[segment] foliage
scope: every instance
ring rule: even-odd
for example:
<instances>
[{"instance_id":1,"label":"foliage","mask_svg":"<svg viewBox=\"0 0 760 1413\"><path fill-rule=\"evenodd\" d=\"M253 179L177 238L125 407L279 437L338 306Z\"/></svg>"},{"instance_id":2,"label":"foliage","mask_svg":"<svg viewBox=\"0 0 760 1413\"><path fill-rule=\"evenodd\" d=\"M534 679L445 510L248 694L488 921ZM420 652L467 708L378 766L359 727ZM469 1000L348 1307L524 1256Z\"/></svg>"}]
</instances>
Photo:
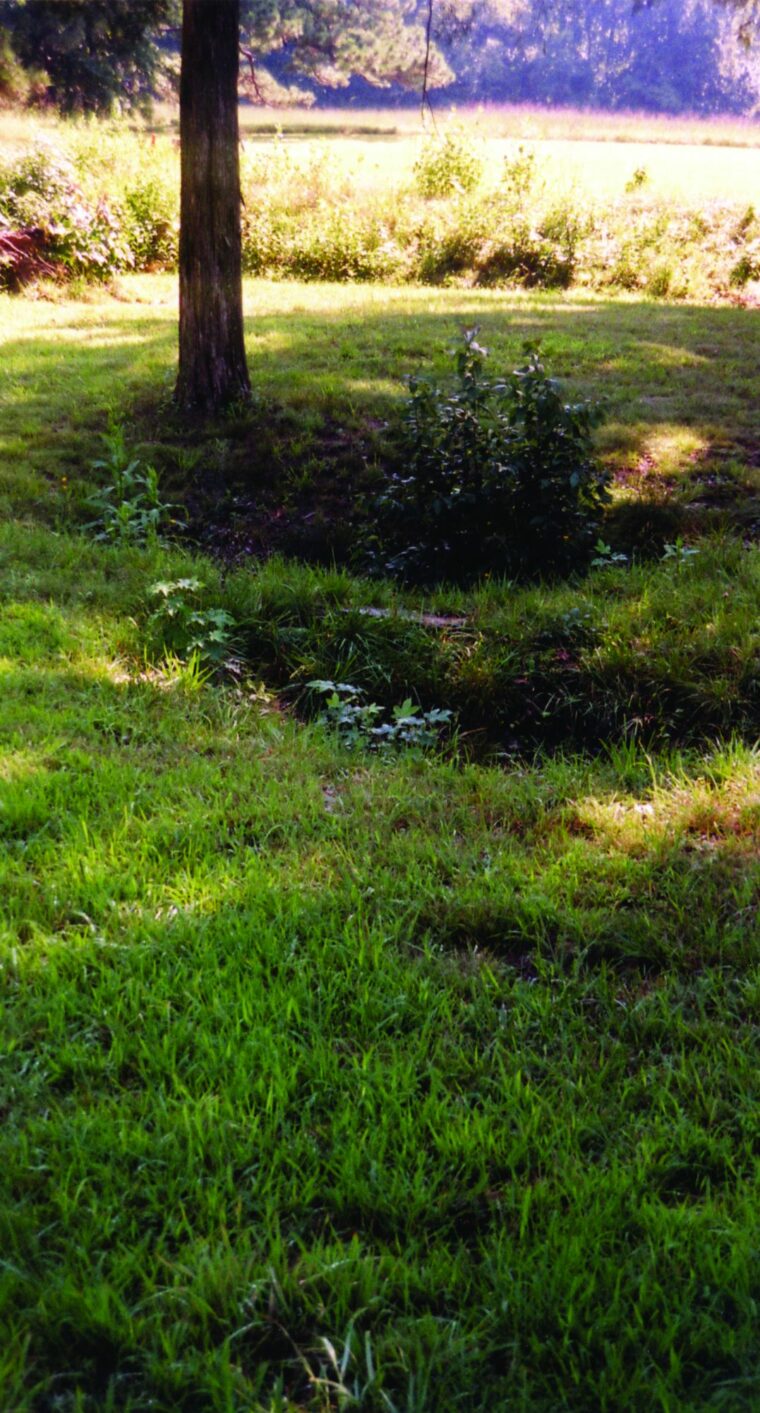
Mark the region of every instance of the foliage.
<instances>
[{"instance_id":1,"label":"foliage","mask_svg":"<svg viewBox=\"0 0 760 1413\"><path fill-rule=\"evenodd\" d=\"M561 189L532 149L518 148L501 166L494 163L478 189L428 201L391 169L385 179L367 181L360 162L346 168L337 145L275 143L265 152L249 152L243 163L243 259L248 273L288 279L467 285L641 290L655 298L735 298L760 272L760 223L753 207L744 202L705 200L675 201L646 186L627 191L613 181L604 199ZM173 268L177 259L178 189L176 154L165 139L149 146L116 124L57 136L8 162L0 173L0 225L40 230L46 264L61 275L105 277L129 269ZM12 284L13 271L7 266L3 282Z\"/></svg>"},{"instance_id":2,"label":"foliage","mask_svg":"<svg viewBox=\"0 0 760 1413\"><path fill-rule=\"evenodd\" d=\"M88 507L96 513L96 518L85 527L99 540L125 544L156 543L162 529L168 526L173 508L170 504L161 500L157 472L153 466L147 465L129 453L123 428L117 427L102 436L108 455L92 462L92 470L106 475L108 483L88 498Z\"/></svg>"},{"instance_id":3,"label":"foliage","mask_svg":"<svg viewBox=\"0 0 760 1413\"><path fill-rule=\"evenodd\" d=\"M424 198L441 198L472 191L478 186L483 174L483 161L472 142L465 133L450 129L440 136L429 137L424 144L414 166L414 176L417 189Z\"/></svg>"},{"instance_id":4,"label":"foliage","mask_svg":"<svg viewBox=\"0 0 760 1413\"><path fill-rule=\"evenodd\" d=\"M64 112L106 112L117 107L142 107L149 101L160 70L161 53L155 42L156 28L177 13L177 0L55 0L0 0L0 21L18 62L31 71L45 69L45 97Z\"/></svg>"},{"instance_id":5,"label":"foliage","mask_svg":"<svg viewBox=\"0 0 760 1413\"><path fill-rule=\"evenodd\" d=\"M23 66L14 52L8 33L0 33L0 106L26 104L39 99L44 91L44 76L37 70Z\"/></svg>"},{"instance_id":6,"label":"foliage","mask_svg":"<svg viewBox=\"0 0 760 1413\"><path fill-rule=\"evenodd\" d=\"M318 720L337 732L344 744L350 747L364 745L376 750L408 748L420 749L434 747L440 739L441 731L449 724L452 714L449 710L436 708L425 711L415 708L411 698L407 697L403 703L392 708L388 719L382 720L384 709L380 704L364 701L365 695L362 689L350 684L318 679L307 683L308 689L323 697L323 710Z\"/></svg>"},{"instance_id":7,"label":"foliage","mask_svg":"<svg viewBox=\"0 0 760 1413\"><path fill-rule=\"evenodd\" d=\"M293 89L282 86L294 77L299 85L310 84L308 92L346 88L354 75L376 88L420 91L425 71L430 89L444 85L454 76L437 44L433 43L426 64L425 17L420 5L408 0L353 0L349 10L332 0L311 0L307 6L299 0L242 0L241 23L246 59L241 76L247 92L254 101L292 101Z\"/></svg>"},{"instance_id":8,"label":"foliage","mask_svg":"<svg viewBox=\"0 0 760 1413\"><path fill-rule=\"evenodd\" d=\"M635 5L628 0L550 0L483 0L469 12L466 23L447 27L447 5L442 4L438 40L457 77L449 92L458 100L563 105L673 113L752 112L760 92L760 68L755 54L737 41L737 20L730 10L738 10L749 32L757 22L758 10L754 0L689 0L643 0Z\"/></svg>"},{"instance_id":9,"label":"foliage","mask_svg":"<svg viewBox=\"0 0 760 1413\"><path fill-rule=\"evenodd\" d=\"M505 379L492 381L485 374L486 350L476 341L477 329L465 331L461 345L455 352L456 383L452 389L423 378L412 377L405 417L403 456L406 471L393 473L377 502L381 540L392 552L385 567L412 579L467 581L484 574L557 573L582 565L590 553L607 493L607 475L593 455L592 433L600 418L600 410L589 402L565 403L556 382L548 377L535 349L529 350L529 362Z\"/></svg>"},{"instance_id":10,"label":"foliage","mask_svg":"<svg viewBox=\"0 0 760 1413\"><path fill-rule=\"evenodd\" d=\"M180 10L179 0L13 0L0 0L0 16L7 38L7 59L0 75L13 73L15 90L19 87L16 71L45 69L44 96L64 112L109 112L118 107L145 108L173 72L172 59L177 40L163 34L168 24L176 29ZM244 0L241 9L241 87L256 103L313 100L312 90L303 87L305 81L321 88L345 87L355 74L376 87L420 88L426 67L425 31L407 0L353 0L349 21L336 0L314 0L306 7L298 0ZM454 76L435 43L428 54L427 79L430 89L443 85Z\"/></svg>"},{"instance_id":11,"label":"foliage","mask_svg":"<svg viewBox=\"0 0 760 1413\"><path fill-rule=\"evenodd\" d=\"M119 211L103 196L93 201L86 198L76 178L75 168L69 158L55 147L40 143L24 156L0 169L0 222L15 227L39 229L44 239L45 255L54 266L69 274L103 278L132 265L133 256L125 237Z\"/></svg>"},{"instance_id":12,"label":"foliage","mask_svg":"<svg viewBox=\"0 0 760 1413\"><path fill-rule=\"evenodd\" d=\"M174 268L178 259L179 229L175 193L156 174L128 185L123 200L124 215L123 232L134 266L139 269Z\"/></svg>"},{"instance_id":13,"label":"foliage","mask_svg":"<svg viewBox=\"0 0 760 1413\"><path fill-rule=\"evenodd\" d=\"M236 649L236 626L232 615L219 606L203 606L204 583L193 576L175 580L158 582L149 587L149 596L155 604L147 620L146 631L149 643L185 662L196 658L202 666L217 670L224 668L237 670L239 664Z\"/></svg>"},{"instance_id":14,"label":"foliage","mask_svg":"<svg viewBox=\"0 0 760 1413\"><path fill-rule=\"evenodd\" d=\"M438 0L433 9L432 45L427 47L428 0L353 0L350 6L326 0L242 0L241 88L256 104L313 103L328 92L345 90L349 102L370 85L396 102L411 91L444 89L455 101L526 102L677 112L753 111L760 93L760 69L751 49L737 42L736 9L747 33L758 19L755 1L661 0L656 4L632 4L630 0L551 0ZM1 0L0 13L4 37L0 68L0 94L46 100L66 112L108 112L117 107L144 107L175 78L179 0Z\"/></svg>"}]
</instances>

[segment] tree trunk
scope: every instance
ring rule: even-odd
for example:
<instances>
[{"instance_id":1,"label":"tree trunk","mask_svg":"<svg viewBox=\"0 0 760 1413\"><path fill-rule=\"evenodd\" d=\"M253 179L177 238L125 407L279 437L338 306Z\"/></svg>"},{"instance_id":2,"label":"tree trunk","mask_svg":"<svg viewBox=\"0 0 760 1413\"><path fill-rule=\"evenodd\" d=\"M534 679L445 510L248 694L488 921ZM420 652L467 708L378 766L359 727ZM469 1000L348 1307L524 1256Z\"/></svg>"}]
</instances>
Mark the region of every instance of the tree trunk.
<instances>
[{"instance_id":1,"label":"tree trunk","mask_svg":"<svg viewBox=\"0 0 760 1413\"><path fill-rule=\"evenodd\" d=\"M250 392L243 338L238 110L239 20L240 0L183 0L182 51L180 98L181 180L179 367L175 398L183 408L199 414L213 413Z\"/></svg>"}]
</instances>

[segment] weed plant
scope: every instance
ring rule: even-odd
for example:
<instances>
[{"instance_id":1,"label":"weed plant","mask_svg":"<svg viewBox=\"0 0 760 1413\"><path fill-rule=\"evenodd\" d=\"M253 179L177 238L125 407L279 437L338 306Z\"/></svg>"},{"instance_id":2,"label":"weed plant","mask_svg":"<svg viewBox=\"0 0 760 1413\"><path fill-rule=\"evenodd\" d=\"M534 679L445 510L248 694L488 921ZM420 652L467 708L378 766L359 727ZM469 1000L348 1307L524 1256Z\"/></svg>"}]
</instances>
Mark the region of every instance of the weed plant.
<instances>
[{"instance_id":1,"label":"weed plant","mask_svg":"<svg viewBox=\"0 0 760 1413\"><path fill-rule=\"evenodd\" d=\"M453 387L441 387L429 378L412 377L405 415L401 458L405 471L393 473L375 503L380 537L394 552L384 562L385 571L423 582L469 582L488 574L549 576L581 568L588 560L608 493L609 475L594 456L592 432L601 419L601 409L590 402L565 403L556 381L547 375L536 349L527 349L528 362L505 379L489 379L484 368L487 352L477 340L478 328L465 331L459 347L453 350L456 379Z\"/></svg>"},{"instance_id":2,"label":"weed plant","mask_svg":"<svg viewBox=\"0 0 760 1413\"><path fill-rule=\"evenodd\" d=\"M196 659L201 666L216 670L238 670L240 665L236 649L237 638L235 621L230 613L218 606L205 606L202 601L204 584L194 576L180 579L155 583L149 588L149 598L152 605L145 626L147 644L150 650L174 657L183 662Z\"/></svg>"},{"instance_id":3,"label":"weed plant","mask_svg":"<svg viewBox=\"0 0 760 1413\"><path fill-rule=\"evenodd\" d=\"M92 470L106 478L107 483L90 496L87 503L90 510L97 512L96 518L85 527L98 539L113 542L143 544L147 542L156 543L162 529L168 527L173 506L161 500L156 469L129 454L123 427L116 427L102 436L108 456L93 461Z\"/></svg>"},{"instance_id":4,"label":"weed plant","mask_svg":"<svg viewBox=\"0 0 760 1413\"><path fill-rule=\"evenodd\" d=\"M323 709L317 720L336 732L343 743L349 747L366 746L376 750L432 748L440 742L442 730L450 723L452 714L449 710L436 708L423 712L416 709L410 696L401 704L393 707L387 720L383 720L383 708L380 704L366 701L362 690L350 684L315 679L307 684L307 688L323 699Z\"/></svg>"},{"instance_id":5,"label":"weed plant","mask_svg":"<svg viewBox=\"0 0 760 1413\"><path fill-rule=\"evenodd\" d=\"M474 145L464 133L450 130L439 136L432 136L427 139L414 166L415 185L420 194L427 198L439 198L472 191L477 188L483 176L483 163L476 150Z\"/></svg>"}]
</instances>

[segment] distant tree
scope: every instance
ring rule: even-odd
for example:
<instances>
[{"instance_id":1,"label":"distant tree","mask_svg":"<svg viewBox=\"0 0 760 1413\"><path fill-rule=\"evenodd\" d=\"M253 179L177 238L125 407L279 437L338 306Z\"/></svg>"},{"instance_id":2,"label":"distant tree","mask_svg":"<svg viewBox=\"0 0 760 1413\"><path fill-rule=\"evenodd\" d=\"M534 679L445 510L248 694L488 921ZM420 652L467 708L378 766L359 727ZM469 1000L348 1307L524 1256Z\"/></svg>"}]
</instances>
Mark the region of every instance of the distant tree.
<instances>
[{"instance_id":1,"label":"distant tree","mask_svg":"<svg viewBox=\"0 0 760 1413\"><path fill-rule=\"evenodd\" d=\"M177 15L177 0L0 0L0 27L8 47L25 71L44 71L46 97L64 112L107 112L117 104L135 106L150 100L162 58L154 40L158 28Z\"/></svg>"},{"instance_id":2,"label":"distant tree","mask_svg":"<svg viewBox=\"0 0 760 1413\"><path fill-rule=\"evenodd\" d=\"M428 0L321 0L241 0L242 47L245 63L242 76L248 95L259 101L312 99L311 85L332 90L346 86L356 74L378 89L401 86L419 92L426 69L429 87L441 87L455 77L435 44L428 52L425 21ZM470 10L474 0L447 0Z\"/></svg>"},{"instance_id":3,"label":"distant tree","mask_svg":"<svg viewBox=\"0 0 760 1413\"><path fill-rule=\"evenodd\" d=\"M760 66L747 59L738 63L735 27L727 12L734 9L746 25L753 10L760 10L759 0L603 0L475 0L465 17L439 33L439 41L457 77L451 93L460 99L587 105L609 108L634 107L664 111L744 111L754 106L760 93Z\"/></svg>"}]
</instances>

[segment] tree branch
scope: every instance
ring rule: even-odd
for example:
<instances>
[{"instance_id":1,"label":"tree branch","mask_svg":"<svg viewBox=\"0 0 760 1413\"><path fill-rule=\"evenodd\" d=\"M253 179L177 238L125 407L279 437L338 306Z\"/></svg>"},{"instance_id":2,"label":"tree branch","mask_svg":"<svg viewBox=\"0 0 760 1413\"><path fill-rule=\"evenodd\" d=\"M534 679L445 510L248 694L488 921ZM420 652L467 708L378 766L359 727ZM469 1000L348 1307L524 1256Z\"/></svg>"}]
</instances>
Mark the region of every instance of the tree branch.
<instances>
[{"instance_id":1,"label":"tree branch","mask_svg":"<svg viewBox=\"0 0 760 1413\"><path fill-rule=\"evenodd\" d=\"M251 85L256 102L262 106L266 106L266 101L261 90L256 73L254 51L240 44L240 53L248 63L249 67Z\"/></svg>"},{"instance_id":2,"label":"tree branch","mask_svg":"<svg viewBox=\"0 0 760 1413\"><path fill-rule=\"evenodd\" d=\"M427 11L425 35L425 53L421 97L421 117L424 124L426 107L434 117L429 95L429 78L432 44L432 38L434 7L434 0L427 0Z\"/></svg>"}]
</instances>

